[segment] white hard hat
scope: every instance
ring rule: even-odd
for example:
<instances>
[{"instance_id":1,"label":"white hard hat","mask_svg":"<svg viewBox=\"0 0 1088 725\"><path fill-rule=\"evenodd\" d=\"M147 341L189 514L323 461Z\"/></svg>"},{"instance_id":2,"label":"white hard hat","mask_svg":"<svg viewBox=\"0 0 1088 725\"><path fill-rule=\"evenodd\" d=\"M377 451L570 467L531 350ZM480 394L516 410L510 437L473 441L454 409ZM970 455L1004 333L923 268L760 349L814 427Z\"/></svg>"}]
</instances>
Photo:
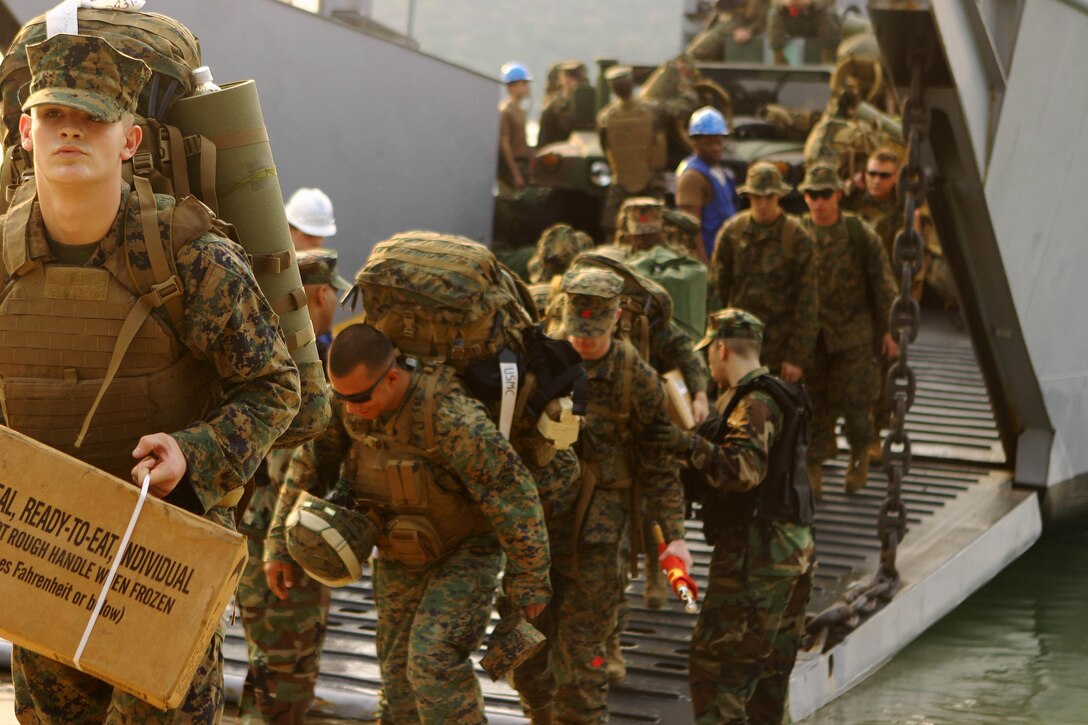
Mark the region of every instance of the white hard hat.
<instances>
[{"instance_id":1,"label":"white hard hat","mask_svg":"<svg viewBox=\"0 0 1088 725\"><path fill-rule=\"evenodd\" d=\"M286 204L286 214L288 222L294 227L306 234L319 237L329 237L335 235L337 230L334 216L332 203L328 196L318 188L303 187L294 192Z\"/></svg>"}]
</instances>

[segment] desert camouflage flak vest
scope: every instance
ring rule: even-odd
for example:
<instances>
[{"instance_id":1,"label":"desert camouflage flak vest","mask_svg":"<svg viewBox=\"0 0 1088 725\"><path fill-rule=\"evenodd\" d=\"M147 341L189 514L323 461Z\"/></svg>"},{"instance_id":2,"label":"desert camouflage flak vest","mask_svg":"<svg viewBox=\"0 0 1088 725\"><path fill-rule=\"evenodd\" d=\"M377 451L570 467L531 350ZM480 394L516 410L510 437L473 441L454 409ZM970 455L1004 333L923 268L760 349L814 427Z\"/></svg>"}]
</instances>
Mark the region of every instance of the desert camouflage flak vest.
<instances>
[{"instance_id":1,"label":"desert camouflage flak vest","mask_svg":"<svg viewBox=\"0 0 1088 725\"><path fill-rule=\"evenodd\" d=\"M610 112L607 122L607 156L615 177L613 181L629 192L636 193L646 189L652 179L651 152L654 142L653 113L645 106L637 102L627 107L621 105Z\"/></svg>"},{"instance_id":2,"label":"desert camouflage flak vest","mask_svg":"<svg viewBox=\"0 0 1088 725\"><path fill-rule=\"evenodd\" d=\"M353 479L355 502L373 507L385 523L377 543L383 557L410 566L423 566L441 558L453 550L466 538L492 529L490 522L465 492L450 491L438 484L434 472L438 459L433 423L436 401L445 396L452 379L452 371L427 366L417 385L424 386L423 422L425 431L426 449L409 444L412 422L412 401L406 401L399 415L383 428L358 419L348 418L346 427L355 444L352 449L345 473Z\"/></svg>"},{"instance_id":3,"label":"desert camouflage flak vest","mask_svg":"<svg viewBox=\"0 0 1088 725\"><path fill-rule=\"evenodd\" d=\"M213 366L194 357L170 327L149 312L157 306L181 304L181 286L168 262L166 249L175 249L211 230L211 218L205 207L193 198L157 211L153 193L131 194L122 215L119 244L102 268L67 266L54 263L43 235L32 243L25 231L37 204L35 183L31 180L18 189L2 229L3 265L10 280L0 293L0 405L6 425L128 481L134 462L132 451L141 435L178 430L200 418L219 387ZM133 259L150 259L152 269L142 271Z\"/></svg>"}]
</instances>

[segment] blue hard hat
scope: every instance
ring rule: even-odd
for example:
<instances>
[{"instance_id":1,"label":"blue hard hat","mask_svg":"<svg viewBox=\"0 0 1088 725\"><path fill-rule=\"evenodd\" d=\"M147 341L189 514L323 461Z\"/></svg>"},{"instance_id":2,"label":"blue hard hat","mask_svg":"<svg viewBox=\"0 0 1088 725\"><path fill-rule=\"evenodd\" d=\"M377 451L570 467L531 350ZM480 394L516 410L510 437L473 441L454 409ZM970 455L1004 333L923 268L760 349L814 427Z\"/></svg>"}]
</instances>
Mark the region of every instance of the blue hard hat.
<instances>
[{"instance_id":1,"label":"blue hard hat","mask_svg":"<svg viewBox=\"0 0 1088 725\"><path fill-rule=\"evenodd\" d=\"M503 65L501 69L502 81L507 84L519 81L531 81L532 77L527 68L522 63L511 62Z\"/></svg>"},{"instance_id":2,"label":"blue hard hat","mask_svg":"<svg viewBox=\"0 0 1088 725\"><path fill-rule=\"evenodd\" d=\"M724 117L718 110L710 106L705 106L692 113L689 121L688 132L689 136L706 135L728 135L728 127Z\"/></svg>"}]
</instances>

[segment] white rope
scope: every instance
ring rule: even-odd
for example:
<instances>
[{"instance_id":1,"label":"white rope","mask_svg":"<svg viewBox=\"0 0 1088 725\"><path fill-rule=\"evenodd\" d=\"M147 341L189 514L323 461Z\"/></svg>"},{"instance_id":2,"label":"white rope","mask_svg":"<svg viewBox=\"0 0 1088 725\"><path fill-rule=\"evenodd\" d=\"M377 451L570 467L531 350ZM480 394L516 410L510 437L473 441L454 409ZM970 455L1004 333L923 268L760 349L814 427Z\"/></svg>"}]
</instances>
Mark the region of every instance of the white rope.
<instances>
[{"instance_id":1,"label":"white rope","mask_svg":"<svg viewBox=\"0 0 1088 725\"><path fill-rule=\"evenodd\" d=\"M120 564L127 549L131 536L148 494L151 474L149 470L143 480L139 497L110 569L104 582L93 612L87 624L74 656L74 667L81 670L80 660L93 629L98 619Z\"/></svg>"}]
</instances>

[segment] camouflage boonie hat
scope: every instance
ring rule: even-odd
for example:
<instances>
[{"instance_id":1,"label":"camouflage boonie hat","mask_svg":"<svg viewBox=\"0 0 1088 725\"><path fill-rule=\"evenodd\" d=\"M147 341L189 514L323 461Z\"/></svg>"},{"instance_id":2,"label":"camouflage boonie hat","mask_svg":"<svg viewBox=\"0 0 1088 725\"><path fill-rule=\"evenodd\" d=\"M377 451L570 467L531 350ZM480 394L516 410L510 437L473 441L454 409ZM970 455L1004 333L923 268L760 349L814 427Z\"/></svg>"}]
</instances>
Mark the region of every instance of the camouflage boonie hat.
<instances>
[{"instance_id":1,"label":"camouflage boonie hat","mask_svg":"<svg viewBox=\"0 0 1088 725\"><path fill-rule=\"evenodd\" d=\"M60 34L41 42L26 47L31 76L30 93L22 108L25 113L37 106L49 104L73 108L87 113L97 120L110 123L120 121L126 112L135 112L141 90L151 76L151 70L143 61L119 52L103 38L91 36Z\"/></svg>"},{"instance_id":2,"label":"camouflage boonie hat","mask_svg":"<svg viewBox=\"0 0 1088 725\"><path fill-rule=\"evenodd\" d=\"M738 308L726 308L711 314L708 319L706 333L703 339L695 346L695 350L702 350L718 339L746 339L761 342L763 337L763 323L755 316L748 312Z\"/></svg>"},{"instance_id":3,"label":"camouflage boonie hat","mask_svg":"<svg viewBox=\"0 0 1088 725\"><path fill-rule=\"evenodd\" d=\"M621 213L626 231L632 234L649 234L661 232L663 227L663 216L664 204L659 200L652 197L632 197L624 201L621 207Z\"/></svg>"},{"instance_id":4,"label":"camouflage boonie hat","mask_svg":"<svg viewBox=\"0 0 1088 725\"><path fill-rule=\"evenodd\" d=\"M737 188L738 193L759 196L765 196L774 195L787 196L792 188L785 184L780 170L775 164L768 162L758 162L749 167L745 184Z\"/></svg>"},{"instance_id":5,"label":"camouflage boonie hat","mask_svg":"<svg viewBox=\"0 0 1088 725\"><path fill-rule=\"evenodd\" d=\"M610 330L619 307L624 282L622 277L608 270L599 268L583 268L567 271L562 280L561 289L568 295L563 314L563 330L565 335L573 337L588 338L597 337L606 333Z\"/></svg>"},{"instance_id":6,"label":"camouflage boonie hat","mask_svg":"<svg viewBox=\"0 0 1088 725\"><path fill-rule=\"evenodd\" d=\"M605 72L606 81L613 82L632 77L633 70L630 66L616 65L608 68Z\"/></svg>"},{"instance_id":7,"label":"camouflage boonie hat","mask_svg":"<svg viewBox=\"0 0 1088 725\"><path fill-rule=\"evenodd\" d=\"M342 292L351 289L352 285L337 273L336 269L338 256L336 250L320 248L297 252L296 258L303 284L327 284Z\"/></svg>"},{"instance_id":8,"label":"camouflage boonie hat","mask_svg":"<svg viewBox=\"0 0 1088 725\"><path fill-rule=\"evenodd\" d=\"M529 282L534 284L549 281L553 276L563 274L577 255L581 252L593 246L592 240L588 235L577 231L567 224L556 224L545 230L537 242L536 251L527 263Z\"/></svg>"},{"instance_id":9,"label":"camouflage boonie hat","mask_svg":"<svg viewBox=\"0 0 1088 725\"><path fill-rule=\"evenodd\" d=\"M842 181L839 177L836 166L824 163L818 163L807 169L804 181L798 186L798 190L802 192L825 190L835 190L842 191L844 187Z\"/></svg>"}]
</instances>

